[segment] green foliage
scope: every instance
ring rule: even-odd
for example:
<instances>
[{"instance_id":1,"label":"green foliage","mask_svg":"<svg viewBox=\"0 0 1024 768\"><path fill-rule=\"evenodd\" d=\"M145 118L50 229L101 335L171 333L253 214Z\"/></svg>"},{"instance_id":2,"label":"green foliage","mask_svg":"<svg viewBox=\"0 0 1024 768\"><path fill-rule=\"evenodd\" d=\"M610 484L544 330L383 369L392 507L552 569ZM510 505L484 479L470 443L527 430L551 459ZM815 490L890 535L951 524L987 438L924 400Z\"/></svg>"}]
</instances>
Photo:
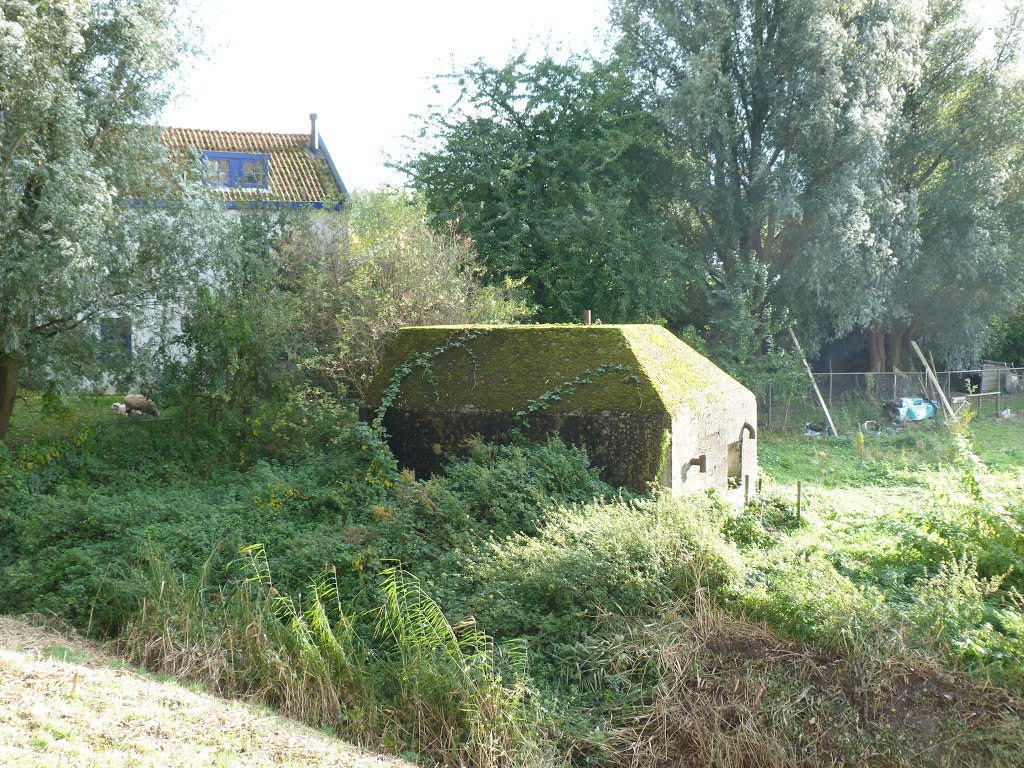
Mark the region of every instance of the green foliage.
<instances>
[{"instance_id":1,"label":"green foliage","mask_svg":"<svg viewBox=\"0 0 1024 768\"><path fill-rule=\"evenodd\" d=\"M748 274L752 260L767 272L770 304L789 308L800 320L801 334L811 343L856 326L875 304L891 253L889 240L880 238L870 223L877 210L888 209L887 189L878 181L885 163L885 140L899 113L893 95L912 72L917 15L901 0L854 6L823 0L782 3L766 0L660 3L647 0L620 0L613 4L613 20L619 34L617 51L648 96L649 108L662 119L670 147L682 166L673 177L673 200L679 207L695 249L706 256L707 294L688 310L701 322L747 324L764 316L765 300ZM751 343L739 327L729 344Z\"/></svg>"},{"instance_id":2,"label":"green foliage","mask_svg":"<svg viewBox=\"0 0 1024 768\"><path fill-rule=\"evenodd\" d=\"M477 540L501 539L517 534L535 536L546 523L551 510L559 506L586 502L599 497L613 497L614 489L599 480L596 469L590 467L582 450L560 444L557 440L541 446L497 445L476 441L469 446L466 457L452 460L446 466L444 476L431 479L423 487L424 523L429 523L430 537L451 536L461 530L473 531Z\"/></svg>"},{"instance_id":3,"label":"green foliage","mask_svg":"<svg viewBox=\"0 0 1024 768\"><path fill-rule=\"evenodd\" d=\"M498 639L527 638L534 653L534 673L556 682L567 673L556 660L573 658L575 644L581 643L604 619L649 615L665 600L690 594L698 585L715 586L737 579L742 570L737 554L723 540L718 530L721 511L714 504L697 500L663 500L606 501L550 512L546 524L535 537L521 535L483 544L460 556L460 569L446 578L448 591L442 593L440 579L431 583L444 602L461 615L472 615Z\"/></svg>"},{"instance_id":4,"label":"green foliage","mask_svg":"<svg viewBox=\"0 0 1024 768\"><path fill-rule=\"evenodd\" d=\"M582 309L592 307L603 321L665 320L673 328L697 326L714 358L735 374L747 369L753 381L777 368L772 341L788 321L796 323L810 352L827 340L862 334L884 343L871 345L873 369L887 370L887 353L901 367L911 338L922 339L949 361L977 359L991 323L1003 321L1018 303L1022 284L1020 138L1024 91L1016 62L1023 15L1011 13L990 52L962 0L860 2L736 0L617 0L611 5L616 49L610 61L514 58L501 68L478 64L440 80L454 90L452 107L431 113L421 132L436 142L400 166L424 195L435 222L453 223L475 240L495 277L525 278L545 320L577 320Z\"/></svg>"},{"instance_id":5,"label":"green foliage","mask_svg":"<svg viewBox=\"0 0 1024 768\"><path fill-rule=\"evenodd\" d=\"M1011 362L1020 366L1024 366L1024 308L1020 308L1008 318L996 323L994 330L995 345L991 352L991 357L997 360Z\"/></svg>"},{"instance_id":6,"label":"green foliage","mask_svg":"<svg viewBox=\"0 0 1024 768\"><path fill-rule=\"evenodd\" d=\"M123 625L137 595L132 569L143 549L160 551L172 567L193 574L210 557L214 568L225 566L237 549L258 540L295 558L279 565L282 577L301 587L310 576L310 562L303 559L313 546L333 542L336 556L357 558L360 548L351 543L350 525L368 516L370 508L385 501L388 495L373 453L363 449L364 429L349 411L331 413L316 427L332 434L333 446L310 454L309 443L299 442L291 453L287 444L290 430L271 431L265 445L289 464L273 464L253 457L258 444L246 438L232 443L220 429L201 435L167 419L145 422L112 420L124 429L97 429L72 440L50 440L21 451L14 467L6 460L0 472L0 551L4 555L3 577L15 587L0 598L0 610L11 613L32 610L59 613L70 622L109 633ZM245 457L252 469L242 474L236 468ZM347 570L352 585L358 584L358 574Z\"/></svg>"},{"instance_id":7,"label":"green foliage","mask_svg":"<svg viewBox=\"0 0 1024 768\"><path fill-rule=\"evenodd\" d=\"M438 149L425 150L401 166L424 197L435 221L446 226L452 222L475 242L494 279L525 279L545 321L579 321L581 310L590 308L604 322L638 322L672 316L684 298L686 282L695 278L688 252L677 241L676 223L663 190L672 172L673 161L656 120L645 109L619 65L573 58L561 63L547 57L529 66L521 55L499 68L479 63L440 81L457 89L451 108L430 114L422 129L438 140Z\"/></svg>"},{"instance_id":8,"label":"green foliage","mask_svg":"<svg viewBox=\"0 0 1024 768\"><path fill-rule=\"evenodd\" d=\"M312 217L295 222L281 244L280 275L300 305L296 335L309 348L302 366L314 384L324 387L343 385L362 396L375 373L383 350L400 326L475 323L510 323L532 314L529 306L518 297L518 284L507 280L488 285L483 284L484 271L472 242L452 229L438 232L429 229L424 202L398 191L357 192L346 217Z\"/></svg>"},{"instance_id":9,"label":"green foliage","mask_svg":"<svg viewBox=\"0 0 1024 768\"><path fill-rule=\"evenodd\" d=\"M756 494L740 514L728 518L723 527L723 534L730 540L735 542L741 547L755 547L766 548L778 543L781 534L790 532L802 524L797 518L794 501L780 494Z\"/></svg>"},{"instance_id":10,"label":"green foliage","mask_svg":"<svg viewBox=\"0 0 1024 768\"><path fill-rule=\"evenodd\" d=\"M890 332L917 337L954 365L978 360L990 325L1010 315L1019 304L1024 282L1020 219L1024 188L1018 169L1024 149L1019 128L1024 111L1024 86L1019 71L1020 45L1024 16L1010 12L990 43L970 15L970 4L959 0L931 0L918 40L921 65L920 75L904 84L901 116L888 138L890 162L885 175L905 213L894 211L891 239L904 245L894 251L896 267L881 319Z\"/></svg>"},{"instance_id":11,"label":"green foliage","mask_svg":"<svg viewBox=\"0 0 1024 768\"><path fill-rule=\"evenodd\" d=\"M236 222L226 223L214 245L222 254L220 270L208 284L199 287L187 303L179 334L163 363L154 394L167 401L185 404L187 417L198 416L216 422L229 417L237 422L260 400L281 401L289 390L301 352L295 331L299 307L280 284L271 244L286 221L278 215L260 211L244 211Z\"/></svg>"},{"instance_id":12,"label":"green foliage","mask_svg":"<svg viewBox=\"0 0 1024 768\"><path fill-rule=\"evenodd\" d=\"M966 431L952 440L942 427L865 438L863 458L851 439L759 438L761 462L781 481L755 496L744 511L711 497L627 499L596 480L582 453L560 444L495 446L475 441L432 480L401 473L376 432L317 392L296 393L283 404L257 403L248 420L256 434L186 422L172 410L160 420L69 421L67 436L41 436L17 452L0 451L0 612L52 612L94 631L120 632L137 660L224 693L259 699L305 721L392 751L405 750L438 764L545 765L557 753L574 765L618 764L628 724L699 722L708 710L728 725L699 735L754 752L784 724L856 711L855 722L828 729L843 744L902 744L904 728L888 714L894 700L929 718L931 693L866 693L865 681L932 680L923 692L965 669L1004 703L1024 663L1024 598L1021 597L1019 489L974 458ZM982 765L991 753L948 742L948 752ZM693 710L689 719L657 721L663 702ZM997 731L978 731L978 743L1015 743ZM924 738L955 737L952 726L931 725ZM729 723L729 712L740 712L752 742ZM804 479L801 519L791 479ZM698 754L692 738L678 747L686 758ZM815 706L823 674L833 681ZM848 698L849 680L859 681L858 698Z\"/></svg>"},{"instance_id":13,"label":"green foliage","mask_svg":"<svg viewBox=\"0 0 1024 768\"><path fill-rule=\"evenodd\" d=\"M309 585L302 598L292 598L275 588L263 547L245 547L224 587L208 582L209 563L195 585L185 584L163 561L151 559L143 607L127 630L127 649L134 659L152 669L194 680L226 695L240 695L269 704L280 712L363 742L369 740L392 752L404 751L428 760L478 767L544 765L525 698L527 691L519 675L505 682L519 654L498 649L471 623L454 628L413 576L393 566L380 576L381 605L373 611L353 610L341 600L334 566ZM499 658L506 662L503 678L496 665Z\"/></svg>"},{"instance_id":14,"label":"green foliage","mask_svg":"<svg viewBox=\"0 0 1024 768\"><path fill-rule=\"evenodd\" d=\"M725 533L740 545L750 567L746 583L735 595L745 610L798 637L841 649L875 654L896 648L921 648L1006 681L1019 680L1024 658L1024 617L1020 595L1024 586L1024 514L1018 482L1009 475L997 476L974 453L970 433L977 420L968 412L951 431L923 426L893 437L865 436L863 459L852 441L801 439L763 442L760 460L781 476L804 481L803 525L771 524L793 500L782 498L775 514L751 510L726 522Z\"/></svg>"},{"instance_id":15,"label":"green foliage","mask_svg":"<svg viewBox=\"0 0 1024 768\"><path fill-rule=\"evenodd\" d=\"M188 50L188 35L183 34L171 3L160 0L45 3L10 0L0 5L0 296L0 373L15 373L0 377L0 436L6 433L20 366L24 361L36 384L48 382L64 389L97 372L101 358L91 323L106 318L135 317L147 307L175 301L208 263L208 252L198 247L201 232L193 213L196 193L166 161L150 123L166 100L166 82ZM126 202L180 199L178 210L126 204Z\"/></svg>"}]
</instances>

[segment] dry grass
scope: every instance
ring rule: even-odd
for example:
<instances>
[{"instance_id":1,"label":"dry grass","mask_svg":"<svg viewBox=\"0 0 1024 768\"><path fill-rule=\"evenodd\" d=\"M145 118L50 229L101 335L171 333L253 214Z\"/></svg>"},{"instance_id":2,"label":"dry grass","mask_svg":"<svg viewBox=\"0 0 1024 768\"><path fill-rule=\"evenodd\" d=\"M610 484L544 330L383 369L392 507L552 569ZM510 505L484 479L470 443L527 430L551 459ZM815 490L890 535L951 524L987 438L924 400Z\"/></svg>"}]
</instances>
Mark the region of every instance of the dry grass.
<instances>
[{"instance_id":1,"label":"dry grass","mask_svg":"<svg viewBox=\"0 0 1024 768\"><path fill-rule=\"evenodd\" d=\"M780 768L834 766L887 766L913 768L949 766L1020 766L1024 751L1024 698L965 679L927 659L891 657L863 659L823 654L811 648L780 639L766 627L727 614L700 594L694 604L672 606L661 621L639 629L606 656L618 660L619 669L653 691L636 711L620 720L615 735L617 765L632 768Z\"/></svg>"},{"instance_id":2,"label":"dry grass","mask_svg":"<svg viewBox=\"0 0 1024 768\"><path fill-rule=\"evenodd\" d=\"M102 646L20 620L0 617L0 765L13 767L160 766L331 766L335 768L409 768L410 764L369 754L321 733L286 720L260 708L233 703L132 671Z\"/></svg>"}]
</instances>

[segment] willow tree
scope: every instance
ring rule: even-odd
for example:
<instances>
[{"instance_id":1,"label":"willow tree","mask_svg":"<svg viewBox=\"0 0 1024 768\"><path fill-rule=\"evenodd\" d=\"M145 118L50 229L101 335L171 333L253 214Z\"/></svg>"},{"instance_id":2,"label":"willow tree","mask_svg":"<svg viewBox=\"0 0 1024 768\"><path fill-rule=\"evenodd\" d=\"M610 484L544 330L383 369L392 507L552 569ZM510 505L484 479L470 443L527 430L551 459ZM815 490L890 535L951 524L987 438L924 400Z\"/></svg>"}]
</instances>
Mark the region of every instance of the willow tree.
<instances>
[{"instance_id":1,"label":"willow tree","mask_svg":"<svg viewBox=\"0 0 1024 768\"><path fill-rule=\"evenodd\" d=\"M135 312L146 302L158 304L179 289L182 277L197 266L182 235L187 223L182 217L170 227L170 215L156 206L132 205L135 201L181 199L178 175L162 172L163 156L153 132L144 128L165 101L167 76L175 70L184 52L170 0L0 0L0 437L7 431L22 368L28 361L42 378L58 378L80 368L89 346L69 340L96 318Z\"/></svg>"},{"instance_id":2,"label":"willow tree","mask_svg":"<svg viewBox=\"0 0 1024 768\"><path fill-rule=\"evenodd\" d=\"M689 223L696 248L705 255L709 289L707 310L713 330L721 308L735 313L746 295L761 304L743 310L756 317L767 303L787 304L811 341L837 336L874 318L884 305L888 277L907 246L873 223L905 215L884 179L889 131L901 112L899 85L912 76L920 18L910 3L894 0L617 0L613 5L619 52L648 94L647 106L666 125L680 169L676 194L682 216Z\"/></svg>"},{"instance_id":3,"label":"willow tree","mask_svg":"<svg viewBox=\"0 0 1024 768\"><path fill-rule=\"evenodd\" d=\"M1023 276L1021 162L1022 92L1016 64L1023 14L1013 11L992 52L981 51L981 33L970 22L961 0L619 0L614 3L619 53L649 92L648 108L661 117L684 175L675 193L708 262L710 327L729 327L714 315L723 306L735 313L746 297L788 307L810 344L863 332L873 371L902 363L910 337L922 338L952 361L974 359L980 352L988 326L1018 303ZM764 310L746 300L745 312L755 315ZM760 281L760 290L750 290L751 275Z\"/></svg>"},{"instance_id":4,"label":"willow tree","mask_svg":"<svg viewBox=\"0 0 1024 768\"><path fill-rule=\"evenodd\" d=\"M994 47L983 46L981 30L966 12L964 0L929 0L920 39L921 63L919 75L903 85L902 107L889 139L889 163L884 173L894 195L914 214L900 222L911 256L900 260L884 307L868 326L871 367L873 371L904 363L910 339L923 339L954 366L977 361L992 325L1007 318L1019 304L1024 288L1024 138L1024 84L1019 73L1020 43L1024 20L1024 6L1019 4L996 35Z\"/></svg>"}]
</instances>

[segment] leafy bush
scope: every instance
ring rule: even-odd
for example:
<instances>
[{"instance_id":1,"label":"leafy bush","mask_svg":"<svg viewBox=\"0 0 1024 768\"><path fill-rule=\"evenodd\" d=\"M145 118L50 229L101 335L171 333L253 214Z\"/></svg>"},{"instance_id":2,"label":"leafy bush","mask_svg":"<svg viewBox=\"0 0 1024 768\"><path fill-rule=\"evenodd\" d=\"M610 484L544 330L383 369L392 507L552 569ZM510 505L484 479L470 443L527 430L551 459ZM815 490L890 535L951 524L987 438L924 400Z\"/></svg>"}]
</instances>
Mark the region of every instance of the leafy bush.
<instances>
[{"instance_id":1,"label":"leafy bush","mask_svg":"<svg viewBox=\"0 0 1024 768\"><path fill-rule=\"evenodd\" d=\"M298 333L311 350L304 366L316 385L326 387L343 383L362 396L375 372L384 349L399 327L409 325L513 322L532 313L528 305L518 298L517 285L485 286L482 282L483 271L471 241L457 235L452 228L439 232L430 228L422 199L409 199L402 191L357 192L347 218L309 218L296 221L281 246L281 275L302 304Z\"/></svg>"},{"instance_id":2,"label":"leafy bush","mask_svg":"<svg viewBox=\"0 0 1024 768\"><path fill-rule=\"evenodd\" d=\"M382 481L377 456L365 442L365 428L348 413L350 420L336 420L333 446L283 465L257 458L245 473L219 462L220 442L205 442L166 418L158 421L119 420L111 430L97 430L79 445L69 441L54 443L44 450L31 450L22 461L34 462L30 470L5 464L0 513L0 572L11 588L0 595L0 611L19 612L30 610L56 613L71 623L101 631L116 632L135 605L134 568L142 551L156 549L181 573L195 574L209 557L215 568L223 568L239 548L260 541L283 555L280 570L286 582L301 587L324 559L311 562L300 560L310 541L333 542L333 554L342 562L361 550L348 529L392 495ZM358 573L348 572L353 590L359 587ZM227 442L237 458L239 446Z\"/></svg>"},{"instance_id":3,"label":"leafy bush","mask_svg":"<svg viewBox=\"0 0 1024 768\"><path fill-rule=\"evenodd\" d=\"M439 519L448 520L455 529L472 528L478 536L504 538L518 532L531 536L538 532L550 510L556 507L615 495L614 489L600 480L596 469L591 468L583 451L554 440L542 445L494 445L477 440L470 444L465 458L454 459L446 465L444 475L427 482L423 496L425 507Z\"/></svg>"},{"instance_id":4,"label":"leafy bush","mask_svg":"<svg viewBox=\"0 0 1024 768\"><path fill-rule=\"evenodd\" d=\"M795 504L780 494L756 494L740 514L728 518L723 527L723 533L730 540L744 546L757 547L767 547L777 542L781 534L799 528L801 523L796 517Z\"/></svg>"},{"instance_id":5,"label":"leafy bush","mask_svg":"<svg viewBox=\"0 0 1024 768\"><path fill-rule=\"evenodd\" d=\"M206 276L207 280L186 303L180 333L164 351L159 378L153 384L153 390L166 401L182 404L188 419L242 421L258 400L283 398L296 378L296 366L304 351L297 331L301 305L280 280L273 245L287 223L284 214L257 210L243 212L241 218L220 235L221 263L217 272Z\"/></svg>"},{"instance_id":6,"label":"leafy bush","mask_svg":"<svg viewBox=\"0 0 1024 768\"><path fill-rule=\"evenodd\" d=\"M701 499L663 500L601 501L551 512L545 525L534 538L520 534L501 541L483 543L468 553L460 553L458 571L432 575L432 588L455 615L472 615L498 639L527 638L545 659L563 658L605 618L648 614L663 600L691 593L699 583L713 586L736 580L743 569L737 555L719 534L721 510L712 503ZM543 671L556 680L562 673L557 664Z\"/></svg>"}]
</instances>

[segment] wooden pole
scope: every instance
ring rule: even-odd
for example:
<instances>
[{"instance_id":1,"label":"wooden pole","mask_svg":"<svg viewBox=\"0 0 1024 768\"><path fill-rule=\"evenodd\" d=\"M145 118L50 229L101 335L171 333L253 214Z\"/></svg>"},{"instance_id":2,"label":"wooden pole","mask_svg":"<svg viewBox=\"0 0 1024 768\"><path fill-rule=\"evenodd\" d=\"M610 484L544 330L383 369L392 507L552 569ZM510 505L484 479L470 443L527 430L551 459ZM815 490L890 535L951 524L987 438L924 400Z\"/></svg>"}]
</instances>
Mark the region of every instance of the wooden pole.
<instances>
[{"instance_id":1,"label":"wooden pole","mask_svg":"<svg viewBox=\"0 0 1024 768\"><path fill-rule=\"evenodd\" d=\"M832 367L831 358L829 358L829 396L828 401L830 406L833 405L833 371Z\"/></svg>"},{"instance_id":2,"label":"wooden pole","mask_svg":"<svg viewBox=\"0 0 1024 768\"><path fill-rule=\"evenodd\" d=\"M833 436L838 437L838 433L833 422L828 408L814 378L813 374L793 329L790 326L789 333L800 356L806 371L810 379L813 389L824 412Z\"/></svg>"},{"instance_id":3,"label":"wooden pole","mask_svg":"<svg viewBox=\"0 0 1024 768\"><path fill-rule=\"evenodd\" d=\"M959 424L959 420L942 390L935 375L917 343L913 339L909 342L925 368L927 376L938 392L942 404L950 419Z\"/></svg>"}]
</instances>

